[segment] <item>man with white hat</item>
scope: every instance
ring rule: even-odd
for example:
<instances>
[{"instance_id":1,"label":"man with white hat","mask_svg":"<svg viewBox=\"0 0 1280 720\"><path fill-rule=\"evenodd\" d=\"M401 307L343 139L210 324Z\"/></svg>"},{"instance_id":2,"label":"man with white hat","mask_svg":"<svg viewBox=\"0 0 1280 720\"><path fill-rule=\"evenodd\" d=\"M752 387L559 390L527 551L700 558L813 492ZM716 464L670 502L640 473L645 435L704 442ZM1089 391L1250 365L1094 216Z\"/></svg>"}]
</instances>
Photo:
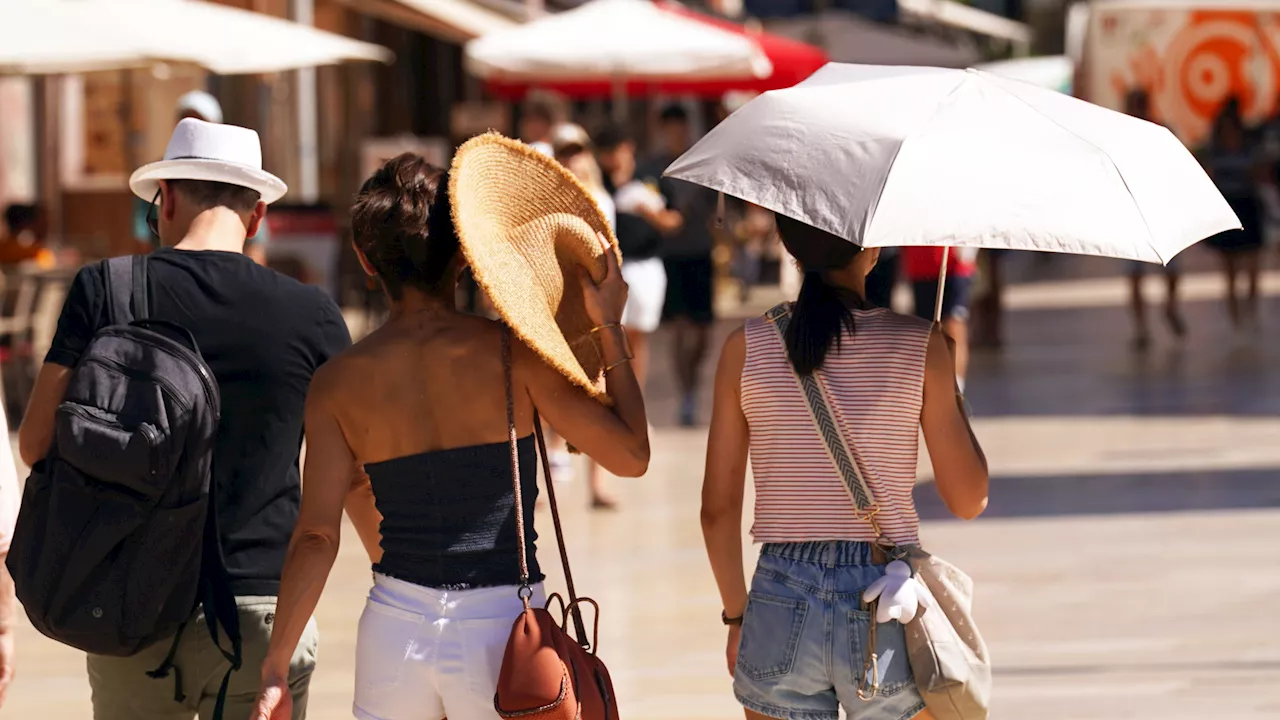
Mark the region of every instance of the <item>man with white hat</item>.
<instances>
[{"instance_id":1,"label":"man with white hat","mask_svg":"<svg viewBox=\"0 0 1280 720\"><path fill-rule=\"evenodd\" d=\"M175 109L176 123L189 117L211 123L222 123L224 117L222 108L218 100L211 94L202 90L192 90L179 97ZM266 252L266 245L269 240L269 230L266 223L262 223L256 235L252 235L246 245L245 254L260 264L265 265L267 261ZM135 210L134 235L139 242L150 243L156 240L150 231L146 219L150 206L150 197L136 202Z\"/></svg>"},{"instance_id":2,"label":"man with white hat","mask_svg":"<svg viewBox=\"0 0 1280 720\"><path fill-rule=\"evenodd\" d=\"M337 306L321 288L304 285L257 264L243 255L244 243L261 225L268 205L286 194L285 183L262 169L260 140L253 130L188 118L178 124L162 160L137 169L129 183L136 196L154 201L148 220L162 247L147 257L148 316L189 330L213 374L221 396L221 413L212 460L217 527L239 616L244 663L235 673L202 623L189 622L173 641L161 641L131 657L88 656L95 720L172 720L210 716L224 677L228 677L225 717L247 718L257 693L260 670L272 629L281 571L300 504L299 460L306 392L315 369L350 345L348 329ZM45 458L53 442L56 409L64 398L72 372L98 330L108 323L106 263L84 266L72 284L20 430L20 453L30 466ZM318 638L313 622L294 655L290 681L299 718L304 712Z\"/></svg>"}]
</instances>

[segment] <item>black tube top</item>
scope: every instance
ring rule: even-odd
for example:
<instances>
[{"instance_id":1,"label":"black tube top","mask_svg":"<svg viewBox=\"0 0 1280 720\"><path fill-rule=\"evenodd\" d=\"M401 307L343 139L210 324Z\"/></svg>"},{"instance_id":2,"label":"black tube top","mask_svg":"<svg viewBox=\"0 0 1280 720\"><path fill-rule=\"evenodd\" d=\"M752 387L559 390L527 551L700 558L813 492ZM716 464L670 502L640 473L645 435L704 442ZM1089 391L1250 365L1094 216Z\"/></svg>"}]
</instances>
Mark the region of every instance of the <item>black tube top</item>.
<instances>
[{"instance_id":1,"label":"black tube top","mask_svg":"<svg viewBox=\"0 0 1280 720\"><path fill-rule=\"evenodd\" d=\"M426 587L455 590L520 584L520 578L515 509L509 445L504 442L423 453L365 465L381 517L382 558L373 571ZM532 434L518 442L530 583L544 580L536 559L533 519L537 493L535 445Z\"/></svg>"}]
</instances>

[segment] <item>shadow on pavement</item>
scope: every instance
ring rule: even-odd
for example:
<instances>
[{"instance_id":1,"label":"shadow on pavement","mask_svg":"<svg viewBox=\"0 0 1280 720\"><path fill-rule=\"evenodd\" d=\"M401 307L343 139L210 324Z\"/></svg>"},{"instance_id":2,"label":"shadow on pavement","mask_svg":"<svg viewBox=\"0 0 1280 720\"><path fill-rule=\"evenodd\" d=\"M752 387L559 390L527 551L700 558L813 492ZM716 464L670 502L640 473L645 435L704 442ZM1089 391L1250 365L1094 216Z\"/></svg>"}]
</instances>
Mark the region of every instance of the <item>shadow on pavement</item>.
<instances>
[{"instance_id":1,"label":"shadow on pavement","mask_svg":"<svg viewBox=\"0 0 1280 720\"><path fill-rule=\"evenodd\" d=\"M1239 335L1226 324L1221 302L1195 302L1183 304L1190 332L1180 344L1170 338L1161 324L1153 322L1154 346L1143 354L1132 349L1130 320L1123 308L1085 308L1021 311L1008 315L1006 333L1009 341L1003 350L976 350L971 364L967 393L976 415L987 417L1031 415L1274 415L1280 413L1280 336L1270 319L1280 316L1280 302L1271 299L1263 303L1261 329Z\"/></svg>"},{"instance_id":2,"label":"shadow on pavement","mask_svg":"<svg viewBox=\"0 0 1280 720\"><path fill-rule=\"evenodd\" d=\"M1202 472L1040 477L992 477L990 483L990 502L982 518L1007 518L1138 513L1160 513L1280 507L1280 481L1274 469L1216 470ZM938 495L933 482L917 485L914 495L918 513L922 520L954 520Z\"/></svg>"}]
</instances>

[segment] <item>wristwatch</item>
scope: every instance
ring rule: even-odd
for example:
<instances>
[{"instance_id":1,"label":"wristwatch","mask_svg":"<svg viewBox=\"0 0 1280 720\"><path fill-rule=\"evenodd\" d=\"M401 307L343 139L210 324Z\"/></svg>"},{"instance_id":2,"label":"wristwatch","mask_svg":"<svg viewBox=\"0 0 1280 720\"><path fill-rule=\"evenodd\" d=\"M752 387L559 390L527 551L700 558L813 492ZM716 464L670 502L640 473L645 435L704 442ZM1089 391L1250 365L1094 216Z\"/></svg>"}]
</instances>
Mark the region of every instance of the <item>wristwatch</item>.
<instances>
[{"instance_id":1,"label":"wristwatch","mask_svg":"<svg viewBox=\"0 0 1280 720\"><path fill-rule=\"evenodd\" d=\"M732 618L728 617L726 612L722 610L722 621L725 626L741 626L743 623L744 616L740 616Z\"/></svg>"}]
</instances>

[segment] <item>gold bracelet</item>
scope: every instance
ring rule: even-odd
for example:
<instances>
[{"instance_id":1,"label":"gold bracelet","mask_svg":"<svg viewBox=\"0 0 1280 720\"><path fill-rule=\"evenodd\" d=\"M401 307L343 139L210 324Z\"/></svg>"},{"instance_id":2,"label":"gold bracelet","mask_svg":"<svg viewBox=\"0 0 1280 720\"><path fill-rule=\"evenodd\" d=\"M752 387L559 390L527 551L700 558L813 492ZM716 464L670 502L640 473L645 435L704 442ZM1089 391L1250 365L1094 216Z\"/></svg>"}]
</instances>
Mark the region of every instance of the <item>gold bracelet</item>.
<instances>
[{"instance_id":1,"label":"gold bracelet","mask_svg":"<svg viewBox=\"0 0 1280 720\"><path fill-rule=\"evenodd\" d=\"M632 357L625 357L620 360L604 368L604 373L608 374L608 372L632 361Z\"/></svg>"},{"instance_id":2,"label":"gold bracelet","mask_svg":"<svg viewBox=\"0 0 1280 720\"><path fill-rule=\"evenodd\" d=\"M622 325L619 323L610 323L592 328L589 333L593 335L607 329L622 329Z\"/></svg>"}]
</instances>

